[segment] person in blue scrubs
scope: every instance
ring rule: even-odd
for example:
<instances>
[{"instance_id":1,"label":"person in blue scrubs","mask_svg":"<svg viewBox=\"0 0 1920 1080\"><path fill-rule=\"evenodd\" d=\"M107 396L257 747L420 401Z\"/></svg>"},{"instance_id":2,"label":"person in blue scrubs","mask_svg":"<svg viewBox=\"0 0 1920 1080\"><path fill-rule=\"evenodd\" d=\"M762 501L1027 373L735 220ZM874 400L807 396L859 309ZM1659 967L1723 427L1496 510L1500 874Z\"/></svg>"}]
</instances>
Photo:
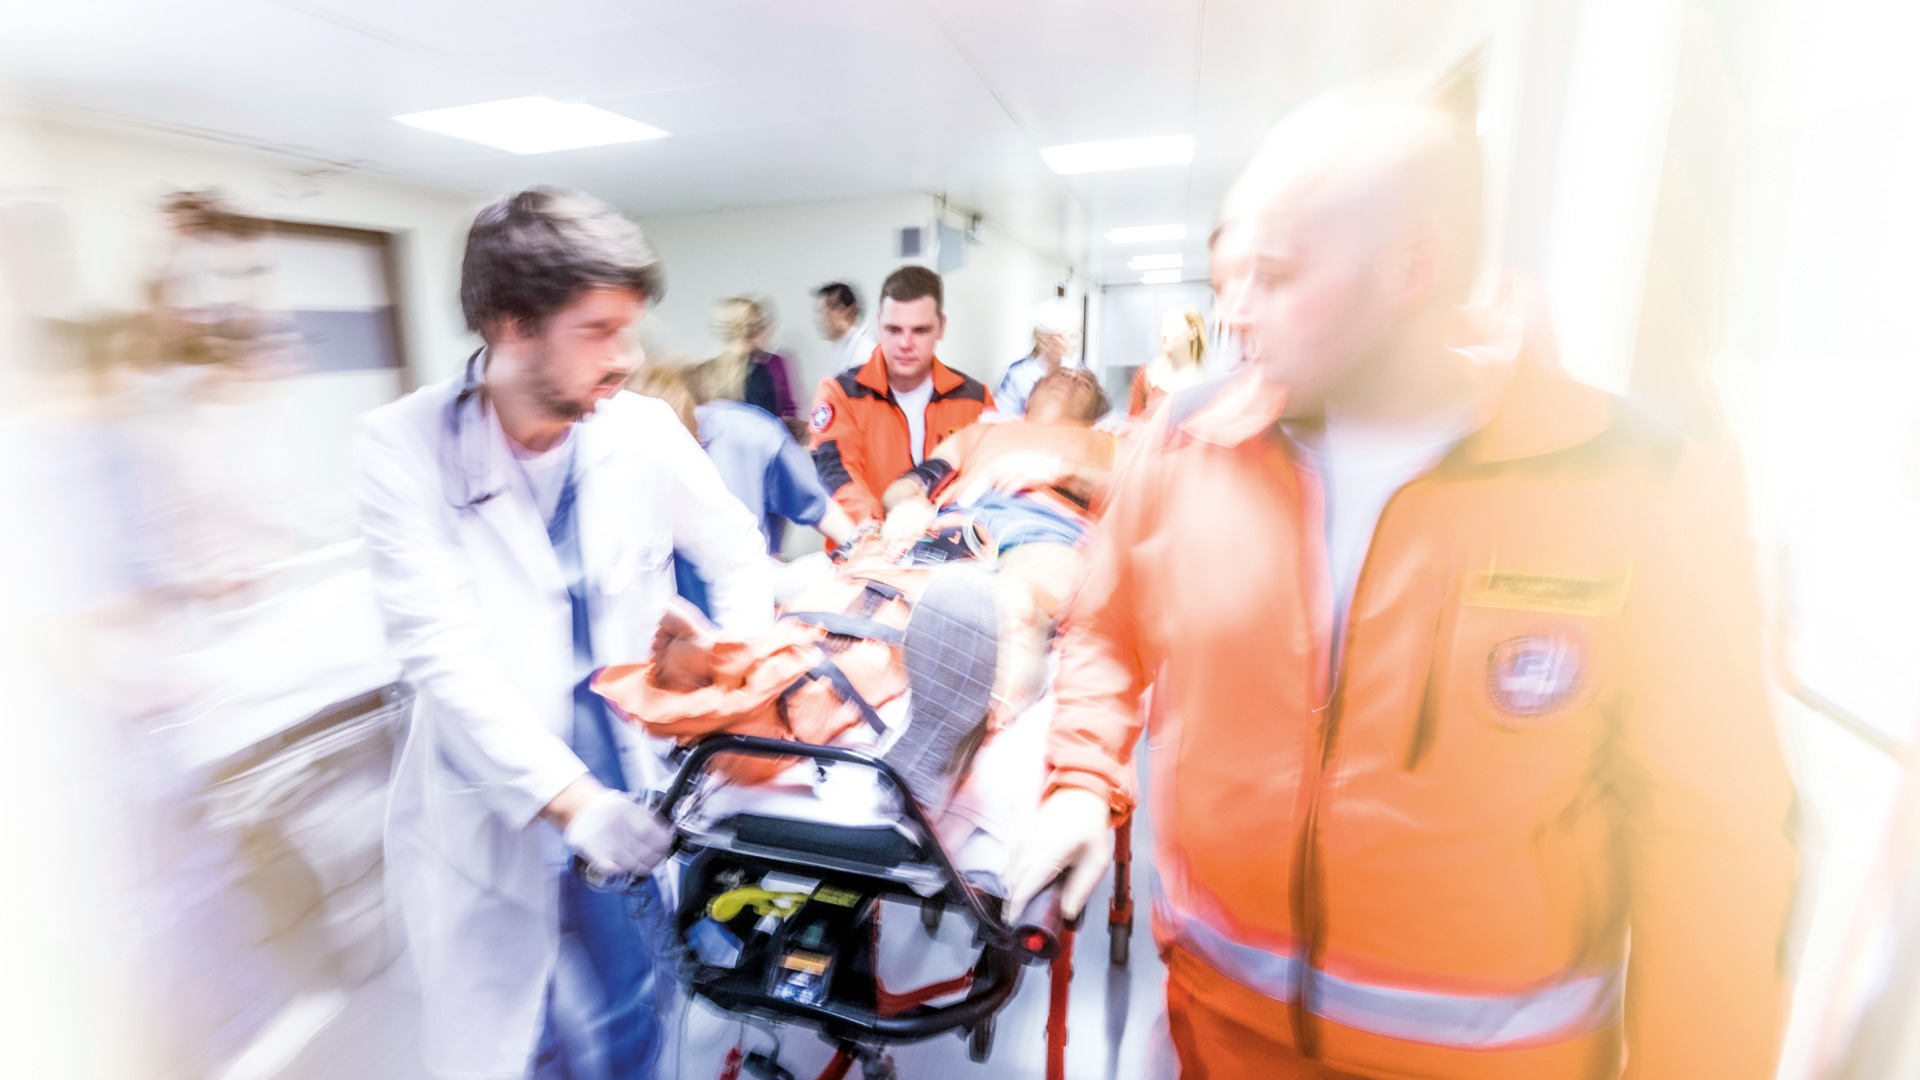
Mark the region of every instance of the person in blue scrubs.
<instances>
[{"instance_id":1,"label":"person in blue scrubs","mask_svg":"<svg viewBox=\"0 0 1920 1080\"><path fill-rule=\"evenodd\" d=\"M645 365L628 381L630 390L666 401L704 447L730 493L740 500L760 521L770 557L781 555L786 522L814 527L839 546L851 542L856 532L853 522L822 485L810 454L794 440L786 426L765 410L746 403L703 394L697 373L663 365ZM705 581L688 559L675 552L676 583L679 594L706 612Z\"/></svg>"}]
</instances>

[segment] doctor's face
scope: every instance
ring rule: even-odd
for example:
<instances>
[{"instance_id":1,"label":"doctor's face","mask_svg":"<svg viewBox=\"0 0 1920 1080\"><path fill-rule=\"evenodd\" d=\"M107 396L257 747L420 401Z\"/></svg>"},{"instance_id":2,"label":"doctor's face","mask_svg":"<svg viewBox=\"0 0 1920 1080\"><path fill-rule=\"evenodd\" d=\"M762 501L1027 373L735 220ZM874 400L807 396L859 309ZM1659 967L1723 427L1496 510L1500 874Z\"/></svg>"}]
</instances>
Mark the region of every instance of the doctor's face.
<instances>
[{"instance_id":1,"label":"doctor's face","mask_svg":"<svg viewBox=\"0 0 1920 1080\"><path fill-rule=\"evenodd\" d=\"M488 381L496 393L502 390L522 395L550 419L574 422L595 409L598 403L616 394L640 360L633 328L645 312L645 298L629 289L602 287L588 290L567 307L548 317L537 335L523 335L519 326L505 326L494 347L494 370L489 370Z\"/></svg>"}]
</instances>

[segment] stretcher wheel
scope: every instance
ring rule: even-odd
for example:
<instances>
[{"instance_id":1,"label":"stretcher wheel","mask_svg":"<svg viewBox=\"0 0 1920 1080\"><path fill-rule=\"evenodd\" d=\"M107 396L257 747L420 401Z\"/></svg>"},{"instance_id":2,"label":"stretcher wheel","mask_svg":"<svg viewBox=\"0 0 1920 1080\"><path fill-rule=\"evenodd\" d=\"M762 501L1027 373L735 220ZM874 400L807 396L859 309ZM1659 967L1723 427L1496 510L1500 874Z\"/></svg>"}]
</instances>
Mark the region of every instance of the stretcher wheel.
<instances>
[{"instance_id":1,"label":"stretcher wheel","mask_svg":"<svg viewBox=\"0 0 1920 1080\"><path fill-rule=\"evenodd\" d=\"M1110 965L1117 967L1127 967L1130 957L1130 949L1131 923L1115 923L1109 925L1109 955Z\"/></svg>"},{"instance_id":2,"label":"stretcher wheel","mask_svg":"<svg viewBox=\"0 0 1920 1080\"><path fill-rule=\"evenodd\" d=\"M985 1063L990 1056L994 1035L994 1022L989 1018L968 1030L967 1037L969 1059L975 1063Z\"/></svg>"}]
</instances>

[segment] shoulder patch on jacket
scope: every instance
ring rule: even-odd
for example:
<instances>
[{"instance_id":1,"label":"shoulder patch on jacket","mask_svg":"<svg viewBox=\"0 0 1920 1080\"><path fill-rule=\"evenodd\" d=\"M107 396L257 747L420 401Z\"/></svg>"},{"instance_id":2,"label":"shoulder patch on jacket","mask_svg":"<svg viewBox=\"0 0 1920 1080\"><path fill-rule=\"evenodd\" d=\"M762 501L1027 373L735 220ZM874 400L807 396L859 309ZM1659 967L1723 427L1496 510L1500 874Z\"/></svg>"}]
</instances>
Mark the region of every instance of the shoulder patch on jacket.
<instances>
[{"instance_id":1,"label":"shoulder patch on jacket","mask_svg":"<svg viewBox=\"0 0 1920 1080\"><path fill-rule=\"evenodd\" d=\"M813 409L810 420L811 429L816 433L825 431L832 424L835 412L830 402L820 401Z\"/></svg>"}]
</instances>

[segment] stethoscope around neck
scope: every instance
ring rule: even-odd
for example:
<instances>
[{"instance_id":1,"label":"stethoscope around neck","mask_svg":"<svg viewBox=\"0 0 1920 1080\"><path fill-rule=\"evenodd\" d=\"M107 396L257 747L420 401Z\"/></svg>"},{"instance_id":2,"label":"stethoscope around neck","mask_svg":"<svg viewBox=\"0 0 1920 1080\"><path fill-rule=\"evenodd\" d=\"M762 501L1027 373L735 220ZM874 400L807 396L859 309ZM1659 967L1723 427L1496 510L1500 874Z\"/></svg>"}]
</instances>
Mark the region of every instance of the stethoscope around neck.
<instances>
[{"instance_id":1,"label":"stethoscope around neck","mask_svg":"<svg viewBox=\"0 0 1920 1080\"><path fill-rule=\"evenodd\" d=\"M485 346L475 351L467 360L460 389L447 405L443 421L445 437L442 446L442 466L448 482L447 493L448 502L455 510L468 511L504 493L505 487L501 486L478 492L474 491L474 479L466 467L467 463L462 444L464 415L469 401L474 402L477 409L484 393L484 386L479 376L485 370Z\"/></svg>"}]
</instances>

